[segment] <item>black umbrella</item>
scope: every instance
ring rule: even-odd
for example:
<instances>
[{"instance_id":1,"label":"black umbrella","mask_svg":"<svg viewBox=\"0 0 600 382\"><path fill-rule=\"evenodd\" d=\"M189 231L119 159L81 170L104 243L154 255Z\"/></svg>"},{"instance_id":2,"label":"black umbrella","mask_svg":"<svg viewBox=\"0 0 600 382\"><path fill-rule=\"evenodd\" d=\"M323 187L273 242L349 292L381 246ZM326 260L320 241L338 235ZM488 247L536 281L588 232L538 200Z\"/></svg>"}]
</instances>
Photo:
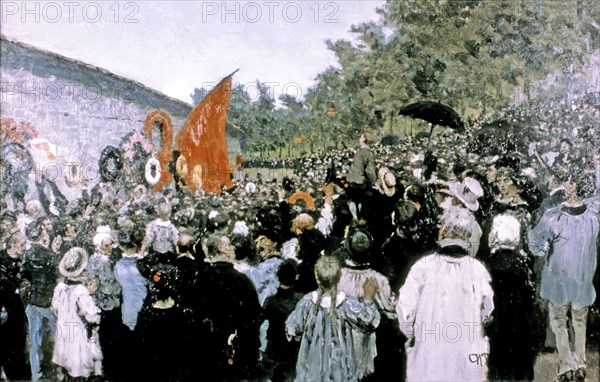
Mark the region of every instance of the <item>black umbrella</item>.
<instances>
[{"instance_id":1,"label":"black umbrella","mask_svg":"<svg viewBox=\"0 0 600 382\"><path fill-rule=\"evenodd\" d=\"M401 142L401 138L397 135L396 135L390 134L392 135L387 135L381 138L380 143L380 145L387 146L393 146L398 144Z\"/></svg>"},{"instance_id":2,"label":"black umbrella","mask_svg":"<svg viewBox=\"0 0 600 382\"><path fill-rule=\"evenodd\" d=\"M437 125L449 127L457 131L464 131L465 127L463 121L455 110L449 106L436 101L422 100L404 106L399 110L399 115L409 116L415 118L423 120L432 124L430 135L435 127Z\"/></svg>"}]
</instances>

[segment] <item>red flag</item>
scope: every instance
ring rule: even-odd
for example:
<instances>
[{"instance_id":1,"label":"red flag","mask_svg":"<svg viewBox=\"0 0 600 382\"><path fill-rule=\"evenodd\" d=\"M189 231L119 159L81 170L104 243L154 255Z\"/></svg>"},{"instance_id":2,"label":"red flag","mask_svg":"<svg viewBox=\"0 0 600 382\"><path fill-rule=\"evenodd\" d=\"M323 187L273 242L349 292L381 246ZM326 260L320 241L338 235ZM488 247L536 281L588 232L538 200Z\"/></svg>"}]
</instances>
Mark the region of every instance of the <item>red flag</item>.
<instances>
[{"instance_id":1,"label":"red flag","mask_svg":"<svg viewBox=\"0 0 600 382\"><path fill-rule=\"evenodd\" d=\"M176 146L186 161L188 170L185 179L192 192L195 192L198 187L202 187L206 193L221 193L222 187L231 188L232 184L230 177L226 131L227 111L230 99L232 79L232 73L214 87L196 107L192 110L176 138Z\"/></svg>"}]
</instances>

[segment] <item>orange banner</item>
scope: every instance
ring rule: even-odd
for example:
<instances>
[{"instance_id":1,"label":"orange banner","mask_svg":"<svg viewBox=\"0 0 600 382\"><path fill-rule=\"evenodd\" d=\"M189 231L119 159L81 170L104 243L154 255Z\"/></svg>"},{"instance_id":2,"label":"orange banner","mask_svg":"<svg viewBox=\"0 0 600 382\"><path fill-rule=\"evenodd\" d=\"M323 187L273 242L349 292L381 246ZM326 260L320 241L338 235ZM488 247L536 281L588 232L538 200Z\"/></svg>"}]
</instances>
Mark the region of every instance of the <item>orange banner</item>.
<instances>
[{"instance_id":1,"label":"orange banner","mask_svg":"<svg viewBox=\"0 0 600 382\"><path fill-rule=\"evenodd\" d=\"M230 176L226 131L227 111L230 99L232 76L230 75L223 80L209 92L201 102L192 110L176 138L176 144L177 148L185 159L187 164L187 171L185 179L192 192L201 187L207 193L221 193L223 186L228 189L232 187Z\"/></svg>"}]
</instances>

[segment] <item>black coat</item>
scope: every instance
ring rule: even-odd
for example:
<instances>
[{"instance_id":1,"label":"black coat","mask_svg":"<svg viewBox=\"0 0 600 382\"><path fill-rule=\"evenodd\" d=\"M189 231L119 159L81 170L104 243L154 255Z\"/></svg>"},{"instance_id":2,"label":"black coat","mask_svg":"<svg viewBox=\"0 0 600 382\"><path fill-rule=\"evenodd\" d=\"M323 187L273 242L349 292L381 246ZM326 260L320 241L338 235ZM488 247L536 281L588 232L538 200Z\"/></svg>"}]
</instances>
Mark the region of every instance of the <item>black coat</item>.
<instances>
[{"instance_id":1,"label":"black coat","mask_svg":"<svg viewBox=\"0 0 600 382\"><path fill-rule=\"evenodd\" d=\"M10 258L4 251L0 251L0 305L3 309L3 315L0 327L0 338L2 338L2 346L0 346L0 367L3 367L7 377L11 380L25 380L30 378L30 372L26 360L26 320L24 306L18 293L19 283L20 264L19 260Z\"/></svg>"},{"instance_id":2,"label":"black coat","mask_svg":"<svg viewBox=\"0 0 600 382\"><path fill-rule=\"evenodd\" d=\"M292 288L286 289L279 288L275 295L269 297L265 300L263 309L264 313L264 319L269 321L269 326L267 332L267 344L265 357L267 365L272 371L271 381L285 381L294 376L299 347L299 342L295 341L288 341L286 335L285 321L294 309L297 303L304 295L297 292Z\"/></svg>"},{"instance_id":3,"label":"black coat","mask_svg":"<svg viewBox=\"0 0 600 382\"><path fill-rule=\"evenodd\" d=\"M489 371L488 376L491 381L518 380L533 380L535 359L544 335L541 313L535 302L535 296L531 273L526 254L509 250L500 250L490 257L485 258L484 261L490 273L494 292L494 308L493 319L486 331L490 342L490 354L488 360Z\"/></svg>"},{"instance_id":4,"label":"black coat","mask_svg":"<svg viewBox=\"0 0 600 382\"><path fill-rule=\"evenodd\" d=\"M194 322L197 340L195 346L198 350L197 367L198 376L203 380L210 380L210 375L220 381L235 380L252 376L258 374L259 364L258 358L260 345L259 336L259 328L262 322L261 308L256 289L248 277L234 269L233 264L225 262L215 262L206 267L199 277L196 287L196 302L193 307Z\"/></svg>"},{"instance_id":5,"label":"black coat","mask_svg":"<svg viewBox=\"0 0 600 382\"><path fill-rule=\"evenodd\" d=\"M45 247L34 244L31 248L27 250L23 256L22 280L26 280L31 284L25 289L29 289L23 301L25 305L29 304L41 307L50 308L54 291L57 284L58 274L58 256L49 249Z\"/></svg>"}]
</instances>

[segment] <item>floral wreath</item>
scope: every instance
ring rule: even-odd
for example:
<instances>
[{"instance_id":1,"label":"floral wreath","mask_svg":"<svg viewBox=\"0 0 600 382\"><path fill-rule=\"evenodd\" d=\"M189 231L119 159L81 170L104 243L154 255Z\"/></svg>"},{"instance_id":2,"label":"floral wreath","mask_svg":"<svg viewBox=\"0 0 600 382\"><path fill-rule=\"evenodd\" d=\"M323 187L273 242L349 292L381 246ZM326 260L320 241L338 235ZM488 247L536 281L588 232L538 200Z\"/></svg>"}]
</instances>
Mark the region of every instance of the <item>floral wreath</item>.
<instances>
[{"instance_id":1,"label":"floral wreath","mask_svg":"<svg viewBox=\"0 0 600 382\"><path fill-rule=\"evenodd\" d=\"M315 208L314 199L307 192L301 191L297 191L293 194L292 194L288 201L289 201L290 204L295 204L297 200L301 199L305 201L306 203L307 209L312 210L316 209Z\"/></svg>"},{"instance_id":2,"label":"floral wreath","mask_svg":"<svg viewBox=\"0 0 600 382\"><path fill-rule=\"evenodd\" d=\"M35 127L31 122L25 121L20 121L18 122L10 118L2 118L0 121L0 144L15 142L23 145L30 140L38 137L38 133Z\"/></svg>"},{"instance_id":3,"label":"floral wreath","mask_svg":"<svg viewBox=\"0 0 600 382\"><path fill-rule=\"evenodd\" d=\"M150 157L147 162L145 166L145 178L148 183L152 186L156 185L159 181L161 176L161 170L160 163L155 157Z\"/></svg>"},{"instance_id":4,"label":"floral wreath","mask_svg":"<svg viewBox=\"0 0 600 382\"><path fill-rule=\"evenodd\" d=\"M102 150L100 157L100 173L102 182L111 182L119 179L122 173L123 167L123 162L120 150L113 146L107 146ZM113 166L108 166L111 161L113 162Z\"/></svg>"},{"instance_id":5,"label":"floral wreath","mask_svg":"<svg viewBox=\"0 0 600 382\"><path fill-rule=\"evenodd\" d=\"M135 154L135 143L139 143L141 148L145 151L146 154L153 154L154 147L150 141L142 134L138 131L135 131L123 145L123 149L125 158L132 160Z\"/></svg>"}]
</instances>

